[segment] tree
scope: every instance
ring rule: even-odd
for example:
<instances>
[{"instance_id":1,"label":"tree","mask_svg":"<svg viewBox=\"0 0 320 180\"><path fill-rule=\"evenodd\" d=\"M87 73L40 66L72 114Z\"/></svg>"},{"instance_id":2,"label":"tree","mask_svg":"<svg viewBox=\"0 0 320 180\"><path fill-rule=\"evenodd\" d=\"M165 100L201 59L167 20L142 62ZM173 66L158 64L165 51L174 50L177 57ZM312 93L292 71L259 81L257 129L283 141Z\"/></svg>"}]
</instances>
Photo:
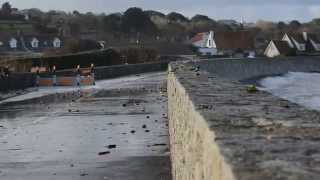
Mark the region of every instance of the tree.
<instances>
[{"instance_id":1,"label":"tree","mask_svg":"<svg viewBox=\"0 0 320 180\"><path fill-rule=\"evenodd\" d=\"M182 23L180 22L189 22L189 19L182 15L182 14L174 12L172 12L168 14L167 17L170 21Z\"/></svg>"},{"instance_id":2,"label":"tree","mask_svg":"<svg viewBox=\"0 0 320 180\"><path fill-rule=\"evenodd\" d=\"M10 15L12 12L12 8L10 3L8 2L4 2L6 3L2 4L2 10L1 8L2 13L6 15Z\"/></svg>"},{"instance_id":3,"label":"tree","mask_svg":"<svg viewBox=\"0 0 320 180\"><path fill-rule=\"evenodd\" d=\"M153 34L156 30L154 23L151 21L149 17L141 8L133 7L134 8L130 8L124 13L122 23L122 28L123 32L130 33L139 33Z\"/></svg>"},{"instance_id":4,"label":"tree","mask_svg":"<svg viewBox=\"0 0 320 180\"><path fill-rule=\"evenodd\" d=\"M195 15L195 16L191 18L191 21L195 23L200 22L207 21L208 22L212 22L214 21L207 16L203 15L196 14L198 15Z\"/></svg>"},{"instance_id":5,"label":"tree","mask_svg":"<svg viewBox=\"0 0 320 180\"><path fill-rule=\"evenodd\" d=\"M291 28L296 29L300 28L301 27L301 23L299 22L300 21L294 20L290 22L289 25Z\"/></svg>"},{"instance_id":6,"label":"tree","mask_svg":"<svg viewBox=\"0 0 320 180\"><path fill-rule=\"evenodd\" d=\"M145 11L145 12L149 17L154 16L165 17L165 14L162 13L157 11L147 10L149 11Z\"/></svg>"},{"instance_id":7,"label":"tree","mask_svg":"<svg viewBox=\"0 0 320 180\"><path fill-rule=\"evenodd\" d=\"M79 11L75 10L74 10L72 14L75 16L80 16L81 15Z\"/></svg>"},{"instance_id":8,"label":"tree","mask_svg":"<svg viewBox=\"0 0 320 180\"><path fill-rule=\"evenodd\" d=\"M196 16L192 17L190 25L188 26L189 30L189 35L193 36L195 34L199 32L207 32L211 30L216 29L217 25L217 22L211 19L207 16L201 15L194 15Z\"/></svg>"},{"instance_id":9,"label":"tree","mask_svg":"<svg viewBox=\"0 0 320 180\"><path fill-rule=\"evenodd\" d=\"M75 36L78 36L79 35L81 31L80 28L80 24L77 22L69 22L69 24L68 24L70 29L70 33Z\"/></svg>"},{"instance_id":10,"label":"tree","mask_svg":"<svg viewBox=\"0 0 320 180\"><path fill-rule=\"evenodd\" d=\"M277 26L273 23L274 22L268 21L259 20L258 22L257 20L256 26L264 31L268 31L273 29Z\"/></svg>"},{"instance_id":11,"label":"tree","mask_svg":"<svg viewBox=\"0 0 320 180\"><path fill-rule=\"evenodd\" d=\"M120 30L121 28L121 14L111 14L109 15L104 17L103 20L103 27L105 31L114 33Z\"/></svg>"},{"instance_id":12,"label":"tree","mask_svg":"<svg viewBox=\"0 0 320 180\"><path fill-rule=\"evenodd\" d=\"M277 28L280 30L284 30L286 28L286 24L284 22L280 21L277 25Z\"/></svg>"}]
</instances>

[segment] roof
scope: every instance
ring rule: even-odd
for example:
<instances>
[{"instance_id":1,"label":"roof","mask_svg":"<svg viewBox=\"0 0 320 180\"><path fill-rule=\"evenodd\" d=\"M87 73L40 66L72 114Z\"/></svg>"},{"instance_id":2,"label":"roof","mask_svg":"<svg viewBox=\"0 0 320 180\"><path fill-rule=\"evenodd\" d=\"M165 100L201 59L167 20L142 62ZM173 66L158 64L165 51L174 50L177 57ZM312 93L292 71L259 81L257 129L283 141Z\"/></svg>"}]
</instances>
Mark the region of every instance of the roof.
<instances>
[{"instance_id":1,"label":"roof","mask_svg":"<svg viewBox=\"0 0 320 180\"><path fill-rule=\"evenodd\" d=\"M308 37L308 38L312 40L316 43L318 43L316 44L320 43L320 41L316 34L310 34L309 32Z\"/></svg>"},{"instance_id":2,"label":"roof","mask_svg":"<svg viewBox=\"0 0 320 180\"><path fill-rule=\"evenodd\" d=\"M292 33L288 34L291 39L293 38L295 40L299 43L301 44L305 44L306 42L304 39L302 34L299 34Z\"/></svg>"},{"instance_id":3,"label":"roof","mask_svg":"<svg viewBox=\"0 0 320 180\"><path fill-rule=\"evenodd\" d=\"M253 50L254 48L254 35L248 31L238 31L236 32L216 32L214 36L215 38L215 42L219 50L235 50L239 49L244 50Z\"/></svg>"},{"instance_id":4,"label":"roof","mask_svg":"<svg viewBox=\"0 0 320 180\"><path fill-rule=\"evenodd\" d=\"M272 40L272 41L278 50L281 55L289 55L292 51L292 47L291 49L288 43L289 42L277 40Z\"/></svg>"},{"instance_id":5,"label":"roof","mask_svg":"<svg viewBox=\"0 0 320 180\"><path fill-rule=\"evenodd\" d=\"M191 40L192 43L198 42L204 40L205 36L206 38L206 33L199 33L195 35Z\"/></svg>"}]
</instances>

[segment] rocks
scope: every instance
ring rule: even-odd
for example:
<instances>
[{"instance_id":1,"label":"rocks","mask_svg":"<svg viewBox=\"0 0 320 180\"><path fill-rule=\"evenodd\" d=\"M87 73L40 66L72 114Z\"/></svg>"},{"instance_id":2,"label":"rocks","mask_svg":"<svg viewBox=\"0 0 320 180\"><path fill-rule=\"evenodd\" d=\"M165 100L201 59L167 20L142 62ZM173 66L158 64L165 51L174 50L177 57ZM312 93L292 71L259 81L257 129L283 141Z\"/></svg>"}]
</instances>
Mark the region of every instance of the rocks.
<instances>
[{"instance_id":1,"label":"rocks","mask_svg":"<svg viewBox=\"0 0 320 180\"><path fill-rule=\"evenodd\" d=\"M108 145L108 147L107 145L108 149L114 149L118 146L116 145Z\"/></svg>"},{"instance_id":2,"label":"rocks","mask_svg":"<svg viewBox=\"0 0 320 180\"><path fill-rule=\"evenodd\" d=\"M90 174L86 173L80 173L80 176L84 177L82 176L88 176Z\"/></svg>"},{"instance_id":3,"label":"rocks","mask_svg":"<svg viewBox=\"0 0 320 180\"><path fill-rule=\"evenodd\" d=\"M143 125L142 128L145 129L148 127L145 125Z\"/></svg>"},{"instance_id":4,"label":"rocks","mask_svg":"<svg viewBox=\"0 0 320 180\"><path fill-rule=\"evenodd\" d=\"M305 151L304 154L304 155L309 156L311 156L315 154L319 154L320 153L319 150L315 149L309 149Z\"/></svg>"},{"instance_id":5,"label":"rocks","mask_svg":"<svg viewBox=\"0 0 320 180\"><path fill-rule=\"evenodd\" d=\"M137 131L133 130L132 129L131 134L135 134L136 132Z\"/></svg>"},{"instance_id":6,"label":"rocks","mask_svg":"<svg viewBox=\"0 0 320 180\"><path fill-rule=\"evenodd\" d=\"M110 154L112 152L108 151L103 151L105 152L99 152L98 154L99 156L104 155Z\"/></svg>"},{"instance_id":7,"label":"rocks","mask_svg":"<svg viewBox=\"0 0 320 180\"><path fill-rule=\"evenodd\" d=\"M152 146L167 146L167 144L163 143L159 143L161 144L155 144Z\"/></svg>"}]
</instances>

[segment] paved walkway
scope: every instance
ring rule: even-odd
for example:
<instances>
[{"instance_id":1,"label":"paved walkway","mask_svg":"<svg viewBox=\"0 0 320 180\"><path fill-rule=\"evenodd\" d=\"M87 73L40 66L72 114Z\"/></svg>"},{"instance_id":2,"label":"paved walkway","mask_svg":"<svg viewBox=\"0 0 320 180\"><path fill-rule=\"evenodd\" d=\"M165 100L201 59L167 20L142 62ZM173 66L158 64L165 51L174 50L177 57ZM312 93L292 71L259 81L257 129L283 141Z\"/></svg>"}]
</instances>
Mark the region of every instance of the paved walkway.
<instances>
[{"instance_id":1,"label":"paved walkway","mask_svg":"<svg viewBox=\"0 0 320 180\"><path fill-rule=\"evenodd\" d=\"M59 180L84 179L96 180L100 179L115 180L165 180L170 179L170 166L168 142L167 115L167 97L159 92L165 80L165 73L155 73L98 82L96 89L84 88L80 90L69 88L44 89L19 97L12 98L0 103L0 180L38 180L55 179Z\"/></svg>"}]
</instances>

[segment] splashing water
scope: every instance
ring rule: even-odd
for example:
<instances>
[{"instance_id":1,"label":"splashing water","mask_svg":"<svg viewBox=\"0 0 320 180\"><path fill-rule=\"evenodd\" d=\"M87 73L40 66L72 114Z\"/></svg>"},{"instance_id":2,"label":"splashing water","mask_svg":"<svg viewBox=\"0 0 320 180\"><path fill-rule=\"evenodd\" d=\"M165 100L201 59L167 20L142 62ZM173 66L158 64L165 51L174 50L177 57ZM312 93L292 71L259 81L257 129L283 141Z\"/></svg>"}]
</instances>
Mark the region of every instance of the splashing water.
<instances>
[{"instance_id":1,"label":"splashing water","mask_svg":"<svg viewBox=\"0 0 320 180\"><path fill-rule=\"evenodd\" d=\"M294 72L290 72L282 76L272 77L265 78L260 81L261 89L271 93L276 96L304 106L310 109L316 110L320 110L320 73L310 73Z\"/></svg>"}]
</instances>

